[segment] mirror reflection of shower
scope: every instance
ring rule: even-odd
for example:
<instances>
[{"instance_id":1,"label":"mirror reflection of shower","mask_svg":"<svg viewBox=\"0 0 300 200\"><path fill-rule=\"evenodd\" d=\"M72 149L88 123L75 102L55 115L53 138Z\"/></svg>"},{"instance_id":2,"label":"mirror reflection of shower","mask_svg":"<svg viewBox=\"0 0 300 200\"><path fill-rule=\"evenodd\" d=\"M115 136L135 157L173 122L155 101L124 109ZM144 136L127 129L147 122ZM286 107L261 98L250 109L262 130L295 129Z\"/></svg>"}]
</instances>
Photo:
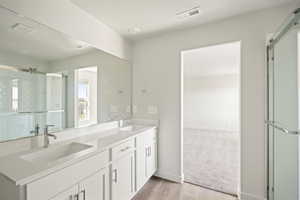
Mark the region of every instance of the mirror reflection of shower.
<instances>
[{"instance_id":1,"label":"mirror reflection of shower","mask_svg":"<svg viewBox=\"0 0 300 200\"><path fill-rule=\"evenodd\" d=\"M0 140L16 139L21 135L24 137L32 136L41 134L46 124L50 124L55 125L52 130L62 130L65 126L65 91L66 93L65 84L65 80L67 77L59 73L44 73L39 71L35 68L20 69L16 67L4 66L0 66Z\"/></svg>"}]
</instances>

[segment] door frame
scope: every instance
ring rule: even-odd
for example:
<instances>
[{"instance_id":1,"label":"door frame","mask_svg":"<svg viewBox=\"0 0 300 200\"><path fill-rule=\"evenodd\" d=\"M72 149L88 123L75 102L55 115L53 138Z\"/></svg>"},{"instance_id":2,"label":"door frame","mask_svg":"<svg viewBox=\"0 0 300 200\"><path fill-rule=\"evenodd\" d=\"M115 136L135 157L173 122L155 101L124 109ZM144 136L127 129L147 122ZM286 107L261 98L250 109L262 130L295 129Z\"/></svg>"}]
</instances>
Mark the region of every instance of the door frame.
<instances>
[{"instance_id":1,"label":"door frame","mask_svg":"<svg viewBox=\"0 0 300 200\"><path fill-rule=\"evenodd\" d=\"M196 47L189 49L184 49L179 52L180 54L180 108L180 168L181 178L180 182L184 184L184 174L183 157L184 157L183 153L184 127L184 121L183 123L184 117L184 77L183 56L183 52L191 50L196 49L204 48L214 46L225 44L228 44L238 42L240 43L240 54L239 75L239 89L238 87L239 93L239 146L239 162L240 160L239 175L240 179L238 189L238 199L241 199L241 195L242 175L242 146L243 148L242 141L243 137L242 130L242 118L243 114L242 105L243 104L242 99L242 75L243 69L242 71L243 55L242 57L243 49L243 44L242 40L228 40L230 41L225 41L216 43L208 44L194 48Z\"/></svg>"}]
</instances>

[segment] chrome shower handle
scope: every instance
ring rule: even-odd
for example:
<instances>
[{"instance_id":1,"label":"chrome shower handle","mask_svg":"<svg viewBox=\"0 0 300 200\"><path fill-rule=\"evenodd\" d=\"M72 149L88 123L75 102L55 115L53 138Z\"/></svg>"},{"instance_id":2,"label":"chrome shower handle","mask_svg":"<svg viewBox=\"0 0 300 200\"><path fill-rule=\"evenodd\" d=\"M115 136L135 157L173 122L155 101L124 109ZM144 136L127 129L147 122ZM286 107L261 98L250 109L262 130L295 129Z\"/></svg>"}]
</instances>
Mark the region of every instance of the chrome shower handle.
<instances>
[{"instance_id":1,"label":"chrome shower handle","mask_svg":"<svg viewBox=\"0 0 300 200\"><path fill-rule=\"evenodd\" d=\"M272 126L272 127L277 129L285 133L285 134L298 135L299 135L299 131L291 131L287 128L281 126L275 123L277 122L274 121L266 121L265 123L268 125Z\"/></svg>"}]
</instances>

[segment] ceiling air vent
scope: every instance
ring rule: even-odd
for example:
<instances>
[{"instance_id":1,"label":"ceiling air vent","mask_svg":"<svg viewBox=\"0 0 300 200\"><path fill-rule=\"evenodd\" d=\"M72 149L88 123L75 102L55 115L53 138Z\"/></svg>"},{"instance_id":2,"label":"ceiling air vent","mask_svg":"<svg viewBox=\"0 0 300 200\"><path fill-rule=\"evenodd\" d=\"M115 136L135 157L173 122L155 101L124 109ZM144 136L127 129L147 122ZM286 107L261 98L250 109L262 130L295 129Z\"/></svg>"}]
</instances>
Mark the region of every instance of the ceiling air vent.
<instances>
[{"instance_id":1,"label":"ceiling air vent","mask_svg":"<svg viewBox=\"0 0 300 200\"><path fill-rule=\"evenodd\" d=\"M200 7L198 6L193 8L177 13L176 15L179 19L183 19L199 15L201 12Z\"/></svg>"}]
</instances>

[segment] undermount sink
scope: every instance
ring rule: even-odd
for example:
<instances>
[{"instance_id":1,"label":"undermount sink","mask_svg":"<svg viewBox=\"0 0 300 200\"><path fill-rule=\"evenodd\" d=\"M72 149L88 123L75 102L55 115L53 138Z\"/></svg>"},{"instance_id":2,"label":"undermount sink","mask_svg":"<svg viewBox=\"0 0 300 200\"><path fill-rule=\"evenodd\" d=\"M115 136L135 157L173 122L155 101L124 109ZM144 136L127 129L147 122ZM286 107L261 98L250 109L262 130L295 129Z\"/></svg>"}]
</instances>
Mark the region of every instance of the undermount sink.
<instances>
[{"instance_id":1,"label":"undermount sink","mask_svg":"<svg viewBox=\"0 0 300 200\"><path fill-rule=\"evenodd\" d=\"M40 164L47 164L55 162L78 157L88 153L92 150L93 150L93 146L79 143L72 143L64 145L58 147L56 146L45 149L31 153L20 156L22 159L33 163Z\"/></svg>"},{"instance_id":2,"label":"undermount sink","mask_svg":"<svg viewBox=\"0 0 300 200\"><path fill-rule=\"evenodd\" d=\"M127 131L125 132L131 131L135 131L140 129L144 127L142 126L134 125L130 125L128 126L122 127L121 126L120 131Z\"/></svg>"}]
</instances>

